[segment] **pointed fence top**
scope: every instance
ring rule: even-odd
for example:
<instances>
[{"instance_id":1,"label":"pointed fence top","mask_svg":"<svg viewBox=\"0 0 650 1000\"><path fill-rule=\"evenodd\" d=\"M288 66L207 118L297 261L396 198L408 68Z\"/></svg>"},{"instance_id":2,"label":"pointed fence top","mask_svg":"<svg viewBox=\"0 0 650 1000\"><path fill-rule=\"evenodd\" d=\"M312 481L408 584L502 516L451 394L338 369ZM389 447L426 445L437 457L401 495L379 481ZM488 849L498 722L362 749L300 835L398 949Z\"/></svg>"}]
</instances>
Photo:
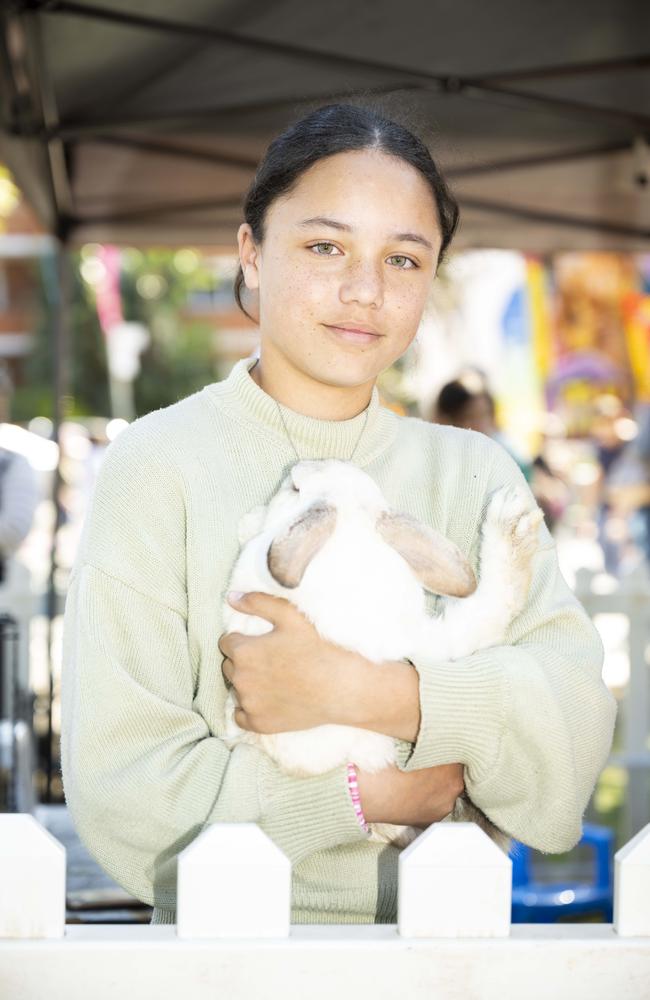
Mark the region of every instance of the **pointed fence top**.
<instances>
[{"instance_id":1,"label":"pointed fence top","mask_svg":"<svg viewBox=\"0 0 650 1000\"><path fill-rule=\"evenodd\" d=\"M65 848L52 834L29 813L8 813L0 815L2 849L3 857L26 857L38 856L65 857Z\"/></svg>"},{"instance_id":2,"label":"pointed fence top","mask_svg":"<svg viewBox=\"0 0 650 1000\"><path fill-rule=\"evenodd\" d=\"M182 851L182 858L184 863L226 864L230 866L259 866L292 867L289 859L256 823L220 822L209 826Z\"/></svg>"},{"instance_id":3,"label":"pointed fence top","mask_svg":"<svg viewBox=\"0 0 650 1000\"><path fill-rule=\"evenodd\" d=\"M434 824L400 853L399 861L400 867L404 864L453 866L464 869L478 867L510 867L511 863L508 857L483 830L474 823L466 822L458 822L451 824Z\"/></svg>"},{"instance_id":4,"label":"pointed fence top","mask_svg":"<svg viewBox=\"0 0 650 1000\"><path fill-rule=\"evenodd\" d=\"M615 855L615 861L629 865L637 865L650 866L650 823L644 826L631 840L617 851Z\"/></svg>"}]
</instances>

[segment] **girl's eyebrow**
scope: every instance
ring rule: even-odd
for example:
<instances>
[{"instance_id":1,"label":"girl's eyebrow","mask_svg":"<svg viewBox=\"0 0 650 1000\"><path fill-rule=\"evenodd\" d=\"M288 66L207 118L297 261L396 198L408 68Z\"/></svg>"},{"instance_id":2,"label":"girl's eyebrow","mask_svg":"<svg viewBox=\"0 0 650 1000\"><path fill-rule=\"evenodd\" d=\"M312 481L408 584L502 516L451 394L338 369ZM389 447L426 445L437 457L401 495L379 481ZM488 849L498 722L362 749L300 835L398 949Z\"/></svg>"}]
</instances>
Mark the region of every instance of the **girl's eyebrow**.
<instances>
[{"instance_id":1,"label":"girl's eyebrow","mask_svg":"<svg viewBox=\"0 0 650 1000\"><path fill-rule=\"evenodd\" d=\"M336 229L350 232L354 231L352 226L327 217L317 216L300 221L296 225L300 227L306 227L316 224ZM389 239L393 239L402 242L414 242L423 245L433 252L434 249L431 243L422 235L415 233L404 232L406 233L394 233L389 235Z\"/></svg>"}]
</instances>

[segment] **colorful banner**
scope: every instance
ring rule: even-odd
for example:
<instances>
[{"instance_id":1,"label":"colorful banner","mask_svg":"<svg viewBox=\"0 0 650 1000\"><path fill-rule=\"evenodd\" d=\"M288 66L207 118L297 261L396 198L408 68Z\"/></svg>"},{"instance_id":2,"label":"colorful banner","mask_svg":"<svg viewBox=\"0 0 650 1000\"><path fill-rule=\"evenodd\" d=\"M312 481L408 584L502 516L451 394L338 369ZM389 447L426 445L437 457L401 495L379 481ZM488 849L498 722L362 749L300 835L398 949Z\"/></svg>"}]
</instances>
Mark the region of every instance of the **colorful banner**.
<instances>
[{"instance_id":1,"label":"colorful banner","mask_svg":"<svg viewBox=\"0 0 650 1000\"><path fill-rule=\"evenodd\" d=\"M508 430L508 435L524 455L532 457L537 454L542 442L542 429L545 406L543 390L543 378L550 365L552 347L544 301L544 277L542 264L534 258L525 258L521 283L514 288L502 313L502 356L503 374L497 399L497 423Z\"/></svg>"},{"instance_id":2,"label":"colorful banner","mask_svg":"<svg viewBox=\"0 0 650 1000\"><path fill-rule=\"evenodd\" d=\"M105 335L109 336L112 327L116 326L123 321L120 288L120 251L118 247L113 245L102 245L97 256L103 265L104 271L102 276L97 279L93 286L95 292L97 313L101 327Z\"/></svg>"},{"instance_id":3,"label":"colorful banner","mask_svg":"<svg viewBox=\"0 0 650 1000\"><path fill-rule=\"evenodd\" d=\"M633 377L635 398L637 403L650 404L650 295L631 292L624 296L622 305L624 321L624 328L630 365Z\"/></svg>"},{"instance_id":4,"label":"colorful banner","mask_svg":"<svg viewBox=\"0 0 650 1000\"><path fill-rule=\"evenodd\" d=\"M639 292L639 273L632 255L599 252L558 254L554 259L554 274L556 282L554 335L557 360L552 369L547 384L548 406L563 418L568 436L590 436L601 396L615 396L627 409L632 407L635 394L635 382L625 329L629 325L631 338L637 351L638 332L632 319L627 323L624 313L624 303Z\"/></svg>"}]
</instances>

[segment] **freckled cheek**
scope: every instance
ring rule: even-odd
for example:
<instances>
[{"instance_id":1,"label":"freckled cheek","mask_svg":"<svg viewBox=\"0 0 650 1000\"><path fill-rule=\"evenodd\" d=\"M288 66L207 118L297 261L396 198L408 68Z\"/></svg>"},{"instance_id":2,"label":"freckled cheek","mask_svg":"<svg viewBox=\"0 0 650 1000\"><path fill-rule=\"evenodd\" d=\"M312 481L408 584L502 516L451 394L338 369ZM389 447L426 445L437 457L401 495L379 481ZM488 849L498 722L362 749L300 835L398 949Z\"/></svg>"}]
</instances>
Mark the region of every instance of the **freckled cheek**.
<instances>
[{"instance_id":1,"label":"freckled cheek","mask_svg":"<svg viewBox=\"0 0 650 1000\"><path fill-rule=\"evenodd\" d=\"M320 272L314 272L313 268L296 266L292 268L286 278L287 283L284 290L283 299L289 307L294 316L299 317L308 322L321 322L325 320L331 310L331 303L336 301L338 286L332 276L327 277Z\"/></svg>"},{"instance_id":2,"label":"freckled cheek","mask_svg":"<svg viewBox=\"0 0 650 1000\"><path fill-rule=\"evenodd\" d=\"M419 289L406 290L401 288L397 290L391 290L390 294L385 297L384 306L388 308L396 324L401 330L408 331L419 324L426 299L426 294L421 294Z\"/></svg>"},{"instance_id":3,"label":"freckled cheek","mask_svg":"<svg viewBox=\"0 0 650 1000\"><path fill-rule=\"evenodd\" d=\"M266 267L263 275L261 297L262 303L266 305L266 314L268 318L275 314L286 317L299 315L304 308L304 300L311 293L307 275L304 268L289 261L281 255L267 257Z\"/></svg>"}]
</instances>

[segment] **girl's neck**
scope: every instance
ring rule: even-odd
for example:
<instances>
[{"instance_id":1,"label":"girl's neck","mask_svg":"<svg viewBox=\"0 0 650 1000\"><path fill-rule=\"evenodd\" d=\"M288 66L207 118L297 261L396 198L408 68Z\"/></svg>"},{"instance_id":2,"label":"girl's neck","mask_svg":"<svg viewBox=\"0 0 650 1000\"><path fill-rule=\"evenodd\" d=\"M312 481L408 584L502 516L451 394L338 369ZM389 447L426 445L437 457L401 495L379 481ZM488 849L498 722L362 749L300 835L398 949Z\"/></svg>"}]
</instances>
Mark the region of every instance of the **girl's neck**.
<instances>
[{"instance_id":1,"label":"girl's neck","mask_svg":"<svg viewBox=\"0 0 650 1000\"><path fill-rule=\"evenodd\" d=\"M334 386L319 382L296 369L291 369L291 378L287 377L287 370L279 371L274 364L265 363L261 355L256 362L249 370L249 375L262 390L281 404L297 412L314 418L326 420L345 420L355 417L369 405L375 381L358 386L346 387Z\"/></svg>"}]
</instances>

